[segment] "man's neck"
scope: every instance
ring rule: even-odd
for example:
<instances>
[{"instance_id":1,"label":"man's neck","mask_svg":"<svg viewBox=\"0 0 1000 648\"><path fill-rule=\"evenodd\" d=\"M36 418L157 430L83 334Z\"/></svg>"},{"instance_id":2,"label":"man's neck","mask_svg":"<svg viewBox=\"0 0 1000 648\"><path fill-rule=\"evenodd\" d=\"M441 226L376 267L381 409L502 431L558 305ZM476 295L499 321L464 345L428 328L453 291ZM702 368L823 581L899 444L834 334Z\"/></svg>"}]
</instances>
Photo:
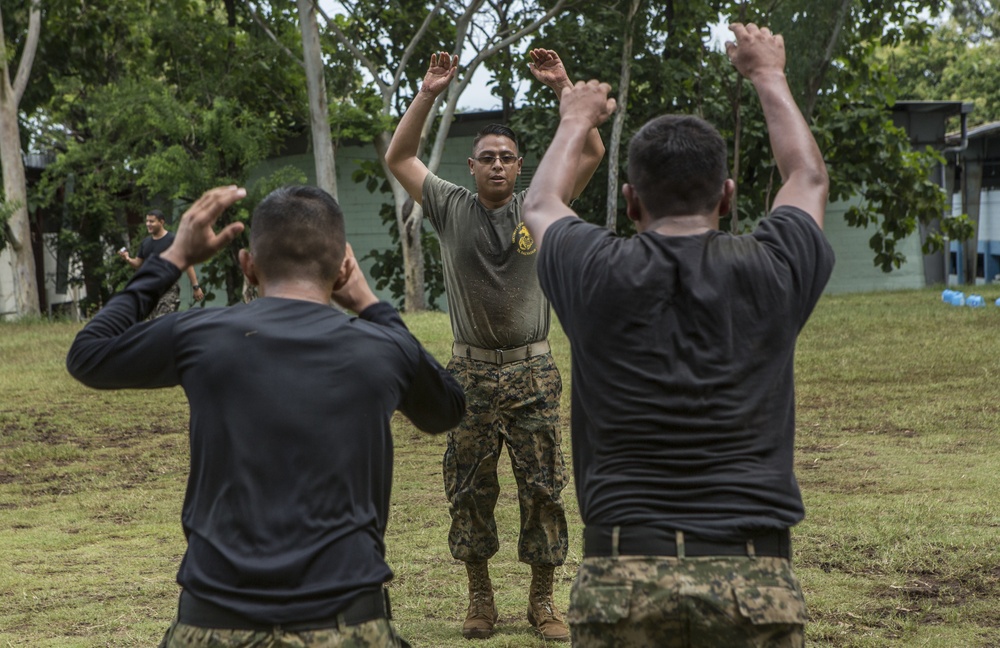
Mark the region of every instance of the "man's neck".
<instances>
[{"instance_id":1,"label":"man's neck","mask_svg":"<svg viewBox=\"0 0 1000 648\"><path fill-rule=\"evenodd\" d=\"M701 234L709 231L718 229L718 217L714 215L697 214L693 215L667 216L649 220L639 231L653 231L665 236L688 236Z\"/></svg>"},{"instance_id":2,"label":"man's neck","mask_svg":"<svg viewBox=\"0 0 1000 648\"><path fill-rule=\"evenodd\" d=\"M160 232L155 232L151 234L152 238L155 240L159 240L165 236L168 232L166 229L162 229L158 231Z\"/></svg>"},{"instance_id":3,"label":"man's neck","mask_svg":"<svg viewBox=\"0 0 1000 648\"><path fill-rule=\"evenodd\" d=\"M320 285L312 281L291 279L282 281L261 283L259 287L260 296L297 300L329 305L332 297L332 285Z\"/></svg>"},{"instance_id":4,"label":"man's neck","mask_svg":"<svg viewBox=\"0 0 1000 648\"><path fill-rule=\"evenodd\" d=\"M488 210L493 210L498 209L508 204L513 198L513 194L510 194L503 198L498 200L490 200L486 198L481 194L477 194L477 198L482 205Z\"/></svg>"}]
</instances>

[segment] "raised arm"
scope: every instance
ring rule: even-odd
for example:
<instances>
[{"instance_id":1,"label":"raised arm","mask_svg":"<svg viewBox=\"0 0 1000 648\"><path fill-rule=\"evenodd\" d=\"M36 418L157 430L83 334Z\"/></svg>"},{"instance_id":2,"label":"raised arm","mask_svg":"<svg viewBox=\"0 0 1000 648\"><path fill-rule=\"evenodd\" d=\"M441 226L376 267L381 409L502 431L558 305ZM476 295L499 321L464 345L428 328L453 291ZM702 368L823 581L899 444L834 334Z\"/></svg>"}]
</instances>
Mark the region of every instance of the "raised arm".
<instances>
[{"instance_id":1,"label":"raised arm","mask_svg":"<svg viewBox=\"0 0 1000 648\"><path fill-rule=\"evenodd\" d=\"M610 85L593 80L586 83L581 82L563 91L560 101L560 123L553 139L534 175L525 199L523 219L538 247L542 247L545 230L554 222L567 215L576 215L569 205L574 195L576 172L575 163L579 158L591 133L613 113L616 107L615 99L608 97Z\"/></svg>"},{"instance_id":2,"label":"raised arm","mask_svg":"<svg viewBox=\"0 0 1000 648\"><path fill-rule=\"evenodd\" d=\"M538 48L529 52L532 61L530 69L535 78L549 87L555 92L557 97L561 97L563 90L574 87L564 66L556 51ZM572 194L573 200L581 194L593 176L605 153L605 147L597 128L593 128L588 133L579 159L574 167L575 172L575 181Z\"/></svg>"},{"instance_id":3,"label":"raised arm","mask_svg":"<svg viewBox=\"0 0 1000 648\"><path fill-rule=\"evenodd\" d=\"M445 90L457 73L458 58L443 51L432 55L427 72L423 80L421 88L398 124L386 153L386 162L390 170L416 203L422 204L422 191L423 183L429 171L419 156L420 139L424 124L439 94Z\"/></svg>"},{"instance_id":4,"label":"raised arm","mask_svg":"<svg viewBox=\"0 0 1000 648\"><path fill-rule=\"evenodd\" d=\"M766 28L759 28L754 24L733 23L730 27L737 40L726 44L727 54L738 71L752 83L760 99L767 126L773 154L783 183L773 202L773 208L785 205L797 207L810 214L822 229L829 188L828 174L822 155L808 125L792 97L784 71L786 57L782 35L774 35Z\"/></svg>"}]
</instances>

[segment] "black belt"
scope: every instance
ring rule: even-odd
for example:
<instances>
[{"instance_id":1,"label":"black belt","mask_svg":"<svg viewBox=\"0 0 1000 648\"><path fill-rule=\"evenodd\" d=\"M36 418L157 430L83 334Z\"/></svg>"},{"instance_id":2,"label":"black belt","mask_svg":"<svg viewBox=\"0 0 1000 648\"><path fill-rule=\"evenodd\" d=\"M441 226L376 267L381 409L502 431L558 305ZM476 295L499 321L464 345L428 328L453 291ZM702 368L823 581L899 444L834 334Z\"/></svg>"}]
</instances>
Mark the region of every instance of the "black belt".
<instances>
[{"instance_id":1,"label":"black belt","mask_svg":"<svg viewBox=\"0 0 1000 648\"><path fill-rule=\"evenodd\" d=\"M790 534L788 530L758 532L740 539L726 540L709 540L678 531L670 531L644 526L603 526L587 525L584 531L584 557L601 557L627 555L639 555L685 557L724 556L761 556L791 558L791 547Z\"/></svg>"},{"instance_id":2,"label":"black belt","mask_svg":"<svg viewBox=\"0 0 1000 648\"><path fill-rule=\"evenodd\" d=\"M300 632L351 626L378 619L391 619L388 591L384 588L359 594L344 608L336 614L313 620L279 624L256 621L191 595L182 590L180 597L178 613L178 621L187 625L206 628L260 631L270 631L278 628L290 632Z\"/></svg>"}]
</instances>

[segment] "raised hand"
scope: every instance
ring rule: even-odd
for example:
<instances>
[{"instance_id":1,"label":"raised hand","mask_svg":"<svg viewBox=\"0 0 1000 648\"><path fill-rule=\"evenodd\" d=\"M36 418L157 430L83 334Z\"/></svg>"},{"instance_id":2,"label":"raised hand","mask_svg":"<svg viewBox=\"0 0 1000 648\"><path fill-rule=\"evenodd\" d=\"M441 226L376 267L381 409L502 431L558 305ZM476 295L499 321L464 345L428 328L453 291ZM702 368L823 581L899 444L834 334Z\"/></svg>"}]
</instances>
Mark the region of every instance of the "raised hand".
<instances>
[{"instance_id":1,"label":"raised hand","mask_svg":"<svg viewBox=\"0 0 1000 648\"><path fill-rule=\"evenodd\" d=\"M232 185L212 189L204 193L182 216L174 241L169 248L162 253L161 257L183 270L193 265L207 260L231 242L244 228L243 223L231 223L215 234L213 226L224 210L247 195L245 189Z\"/></svg>"},{"instance_id":2,"label":"raised hand","mask_svg":"<svg viewBox=\"0 0 1000 648\"><path fill-rule=\"evenodd\" d=\"M587 82L579 81L575 85L565 89L560 96L560 117L563 122L579 119L585 121L589 127L597 127L609 118L616 108L616 99L607 97L611 89L609 84L595 80L591 80Z\"/></svg>"},{"instance_id":3,"label":"raised hand","mask_svg":"<svg viewBox=\"0 0 1000 648\"><path fill-rule=\"evenodd\" d=\"M783 37L779 35L774 35L767 27L761 28L751 22L745 25L739 23L732 23L729 28L733 33L736 39L735 43L731 41L726 43L726 51L729 58L741 75L752 80L756 75L772 71L783 73L786 59Z\"/></svg>"},{"instance_id":4,"label":"raised hand","mask_svg":"<svg viewBox=\"0 0 1000 648\"><path fill-rule=\"evenodd\" d=\"M529 52L532 61L529 65L529 69L536 78L559 94L563 88L573 85L562 62L555 50L536 48Z\"/></svg>"},{"instance_id":5,"label":"raised hand","mask_svg":"<svg viewBox=\"0 0 1000 648\"><path fill-rule=\"evenodd\" d=\"M428 68L422 83L421 91L429 93L436 96L445 90L457 73L459 56L443 52L432 54Z\"/></svg>"}]
</instances>

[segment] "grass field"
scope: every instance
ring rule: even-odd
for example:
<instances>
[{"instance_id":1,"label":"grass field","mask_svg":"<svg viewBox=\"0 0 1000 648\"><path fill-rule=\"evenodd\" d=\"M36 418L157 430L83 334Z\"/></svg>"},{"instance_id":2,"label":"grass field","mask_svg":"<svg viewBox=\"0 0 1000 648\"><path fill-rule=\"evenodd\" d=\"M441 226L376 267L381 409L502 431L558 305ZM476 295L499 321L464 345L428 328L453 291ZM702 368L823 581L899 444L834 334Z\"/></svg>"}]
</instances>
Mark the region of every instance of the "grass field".
<instances>
[{"instance_id":1,"label":"grass field","mask_svg":"<svg viewBox=\"0 0 1000 648\"><path fill-rule=\"evenodd\" d=\"M810 606L809 645L837 647L1000 647L1000 308L970 309L943 305L936 290L897 293L824 297L800 338L797 359L798 432L796 466L807 508L807 519L794 529L797 570ZM178 590L173 578L184 548L179 519L187 470L187 408L181 390L98 392L77 385L65 372L63 357L79 325L67 323L0 324L0 647L156 646L174 612ZM399 418L396 424L396 467L387 556L397 575L391 586L397 627L416 647L471 646L459 633L465 602L464 568L451 559L446 544L448 517L440 466L445 438L423 435ZM492 565L501 618L498 634L478 647L540 647L524 617L529 569L516 561L517 503L507 465L503 465L499 513L503 545ZM579 518L572 483L564 493L570 516L571 547L567 564L558 571L557 601L565 610L571 582L581 557ZM441 359L451 343L446 315L434 313L406 317L411 329ZM565 338L556 330L552 344L563 372L565 439L569 440L570 359Z\"/></svg>"}]
</instances>

